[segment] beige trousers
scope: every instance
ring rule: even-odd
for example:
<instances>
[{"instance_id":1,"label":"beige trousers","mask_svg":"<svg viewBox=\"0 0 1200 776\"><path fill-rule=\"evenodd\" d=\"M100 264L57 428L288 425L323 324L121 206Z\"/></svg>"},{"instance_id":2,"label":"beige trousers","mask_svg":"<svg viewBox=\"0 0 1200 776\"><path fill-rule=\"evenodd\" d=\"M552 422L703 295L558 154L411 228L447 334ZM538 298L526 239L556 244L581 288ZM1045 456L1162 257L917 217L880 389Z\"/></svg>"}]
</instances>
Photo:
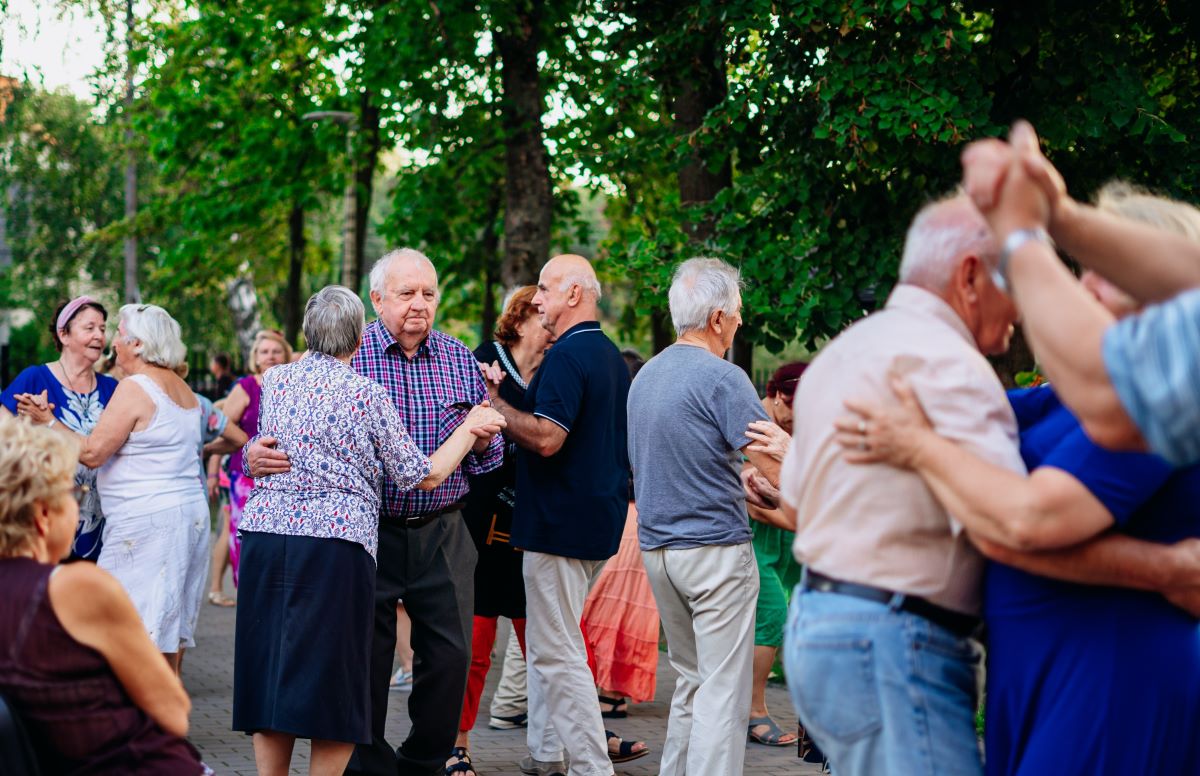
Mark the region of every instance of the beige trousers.
<instances>
[{"instance_id":1,"label":"beige trousers","mask_svg":"<svg viewBox=\"0 0 1200 776\"><path fill-rule=\"evenodd\" d=\"M759 588L758 572L750 542L738 545L644 551L643 558L667 639L669 661L678 674L662 754L660 776L736 776L743 772L751 694L756 599Z\"/></svg>"},{"instance_id":2,"label":"beige trousers","mask_svg":"<svg viewBox=\"0 0 1200 776\"><path fill-rule=\"evenodd\" d=\"M606 561L590 561L526 551L523 560L527 605L526 635L528 700L529 704L527 739L531 757L544 762L569 760L571 776L610 776L615 772L610 759L594 681L587 663L586 648L580 625L585 599Z\"/></svg>"}]
</instances>

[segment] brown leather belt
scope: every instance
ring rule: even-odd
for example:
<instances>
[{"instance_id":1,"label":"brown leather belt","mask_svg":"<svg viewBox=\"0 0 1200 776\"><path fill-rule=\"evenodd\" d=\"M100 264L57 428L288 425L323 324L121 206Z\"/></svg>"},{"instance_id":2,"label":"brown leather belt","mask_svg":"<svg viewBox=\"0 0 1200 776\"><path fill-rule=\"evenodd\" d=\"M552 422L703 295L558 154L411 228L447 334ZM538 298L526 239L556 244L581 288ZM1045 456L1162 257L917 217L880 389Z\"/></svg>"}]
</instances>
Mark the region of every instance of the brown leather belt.
<instances>
[{"instance_id":1,"label":"brown leather belt","mask_svg":"<svg viewBox=\"0 0 1200 776\"><path fill-rule=\"evenodd\" d=\"M459 512L465 504L465 500L460 500L438 510L409 517L403 519L404 528L415 529L420 528L430 523L443 515L455 512Z\"/></svg>"},{"instance_id":2,"label":"brown leather belt","mask_svg":"<svg viewBox=\"0 0 1200 776\"><path fill-rule=\"evenodd\" d=\"M837 580L806 569L803 589L845 595L888 605L898 596L902 599L898 609L920 616L962 638L971 637L980 626L980 618L954 611L930 602L923 598L865 585Z\"/></svg>"}]
</instances>

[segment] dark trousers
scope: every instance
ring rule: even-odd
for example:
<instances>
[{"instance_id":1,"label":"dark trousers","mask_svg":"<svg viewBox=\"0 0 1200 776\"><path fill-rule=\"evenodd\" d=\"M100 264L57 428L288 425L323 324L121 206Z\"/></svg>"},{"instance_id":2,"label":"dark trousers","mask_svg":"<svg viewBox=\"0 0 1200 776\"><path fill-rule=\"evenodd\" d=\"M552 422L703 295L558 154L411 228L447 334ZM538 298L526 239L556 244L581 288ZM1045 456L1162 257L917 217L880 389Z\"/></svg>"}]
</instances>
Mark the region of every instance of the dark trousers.
<instances>
[{"instance_id":1,"label":"dark trousers","mask_svg":"<svg viewBox=\"0 0 1200 776\"><path fill-rule=\"evenodd\" d=\"M456 737L469 670L473 607L473 577L477 554L460 512L448 513L419 529L407 529L392 520L381 518L380 524L375 603L375 623L370 671L372 744L356 746L346 773L379 776L429 776L442 773ZM396 640L396 603L401 598L412 621L412 646L415 654L413 687L408 702L411 730L401 747L393 751L384 734Z\"/></svg>"}]
</instances>

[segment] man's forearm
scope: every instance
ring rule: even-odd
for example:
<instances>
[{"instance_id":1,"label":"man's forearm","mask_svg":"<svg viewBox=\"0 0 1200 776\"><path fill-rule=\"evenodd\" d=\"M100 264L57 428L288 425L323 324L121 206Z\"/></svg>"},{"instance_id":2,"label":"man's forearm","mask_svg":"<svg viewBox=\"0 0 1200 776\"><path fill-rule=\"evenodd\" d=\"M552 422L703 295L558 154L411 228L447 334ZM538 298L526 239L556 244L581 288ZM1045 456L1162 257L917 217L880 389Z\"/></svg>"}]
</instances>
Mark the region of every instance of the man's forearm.
<instances>
[{"instance_id":1,"label":"man's forearm","mask_svg":"<svg viewBox=\"0 0 1200 776\"><path fill-rule=\"evenodd\" d=\"M493 407L502 413L507 424L504 432L506 436L522 447L543 456L553 455L559 449L566 434L565 430L553 422L524 411L519 410L497 396L493 401Z\"/></svg>"},{"instance_id":2,"label":"man's forearm","mask_svg":"<svg viewBox=\"0 0 1200 776\"><path fill-rule=\"evenodd\" d=\"M1074 546L1056 550L1032 552L1017 551L972 535L971 540L991 559L1036 575L1081 584L1121 587L1158 592L1186 584L1187 570L1181 566L1179 556L1170 545L1158 544L1110 532Z\"/></svg>"}]
</instances>

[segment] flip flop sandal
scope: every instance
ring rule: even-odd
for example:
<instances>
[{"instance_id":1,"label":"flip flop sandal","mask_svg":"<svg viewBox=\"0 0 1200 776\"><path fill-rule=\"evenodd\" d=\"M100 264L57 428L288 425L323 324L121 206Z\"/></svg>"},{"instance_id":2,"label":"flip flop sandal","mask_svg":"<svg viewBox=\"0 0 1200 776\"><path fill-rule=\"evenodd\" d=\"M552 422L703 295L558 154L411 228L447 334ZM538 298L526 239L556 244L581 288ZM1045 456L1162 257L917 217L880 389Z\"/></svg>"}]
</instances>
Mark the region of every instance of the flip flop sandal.
<instances>
[{"instance_id":1,"label":"flip flop sandal","mask_svg":"<svg viewBox=\"0 0 1200 776\"><path fill-rule=\"evenodd\" d=\"M609 710L601 709L602 718L619 719L625 719L628 715L628 701L625 697L616 698L600 695L597 700L601 703L613 707Z\"/></svg>"},{"instance_id":2,"label":"flip flop sandal","mask_svg":"<svg viewBox=\"0 0 1200 776\"><path fill-rule=\"evenodd\" d=\"M795 739L787 741L782 740L786 734L770 716L749 719L747 736L749 741L768 746L790 746L796 743ZM759 726L765 726L769 729L764 733L756 734L753 729Z\"/></svg>"},{"instance_id":3,"label":"flip flop sandal","mask_svg":"<svg viewBox=\"0 0 1200 776\"><path fill-rule=\"evenodd\" d=\"M615 753L609 748L609 756L612 763L622 763L638 759L649 754L650 750L648 747L639 751L634 751L633 748L636 744L642 742L633 742L625 741L618 735L612 731L605 730L606 742L614 739L619 742L618 749Z\"/></svg>"},{"instance_id":4,"label":"flip flop sandal","mask_svg":"<svg viewBox=\"0 0 1200 776\"><path fill-rule=\"evenodd\" d=\"M469 752L465 747L455 747L449 757L457 761L446 765L444 771L445 776L478 776L476 771L473 766Z\"/></svg>"}]
</instances>

